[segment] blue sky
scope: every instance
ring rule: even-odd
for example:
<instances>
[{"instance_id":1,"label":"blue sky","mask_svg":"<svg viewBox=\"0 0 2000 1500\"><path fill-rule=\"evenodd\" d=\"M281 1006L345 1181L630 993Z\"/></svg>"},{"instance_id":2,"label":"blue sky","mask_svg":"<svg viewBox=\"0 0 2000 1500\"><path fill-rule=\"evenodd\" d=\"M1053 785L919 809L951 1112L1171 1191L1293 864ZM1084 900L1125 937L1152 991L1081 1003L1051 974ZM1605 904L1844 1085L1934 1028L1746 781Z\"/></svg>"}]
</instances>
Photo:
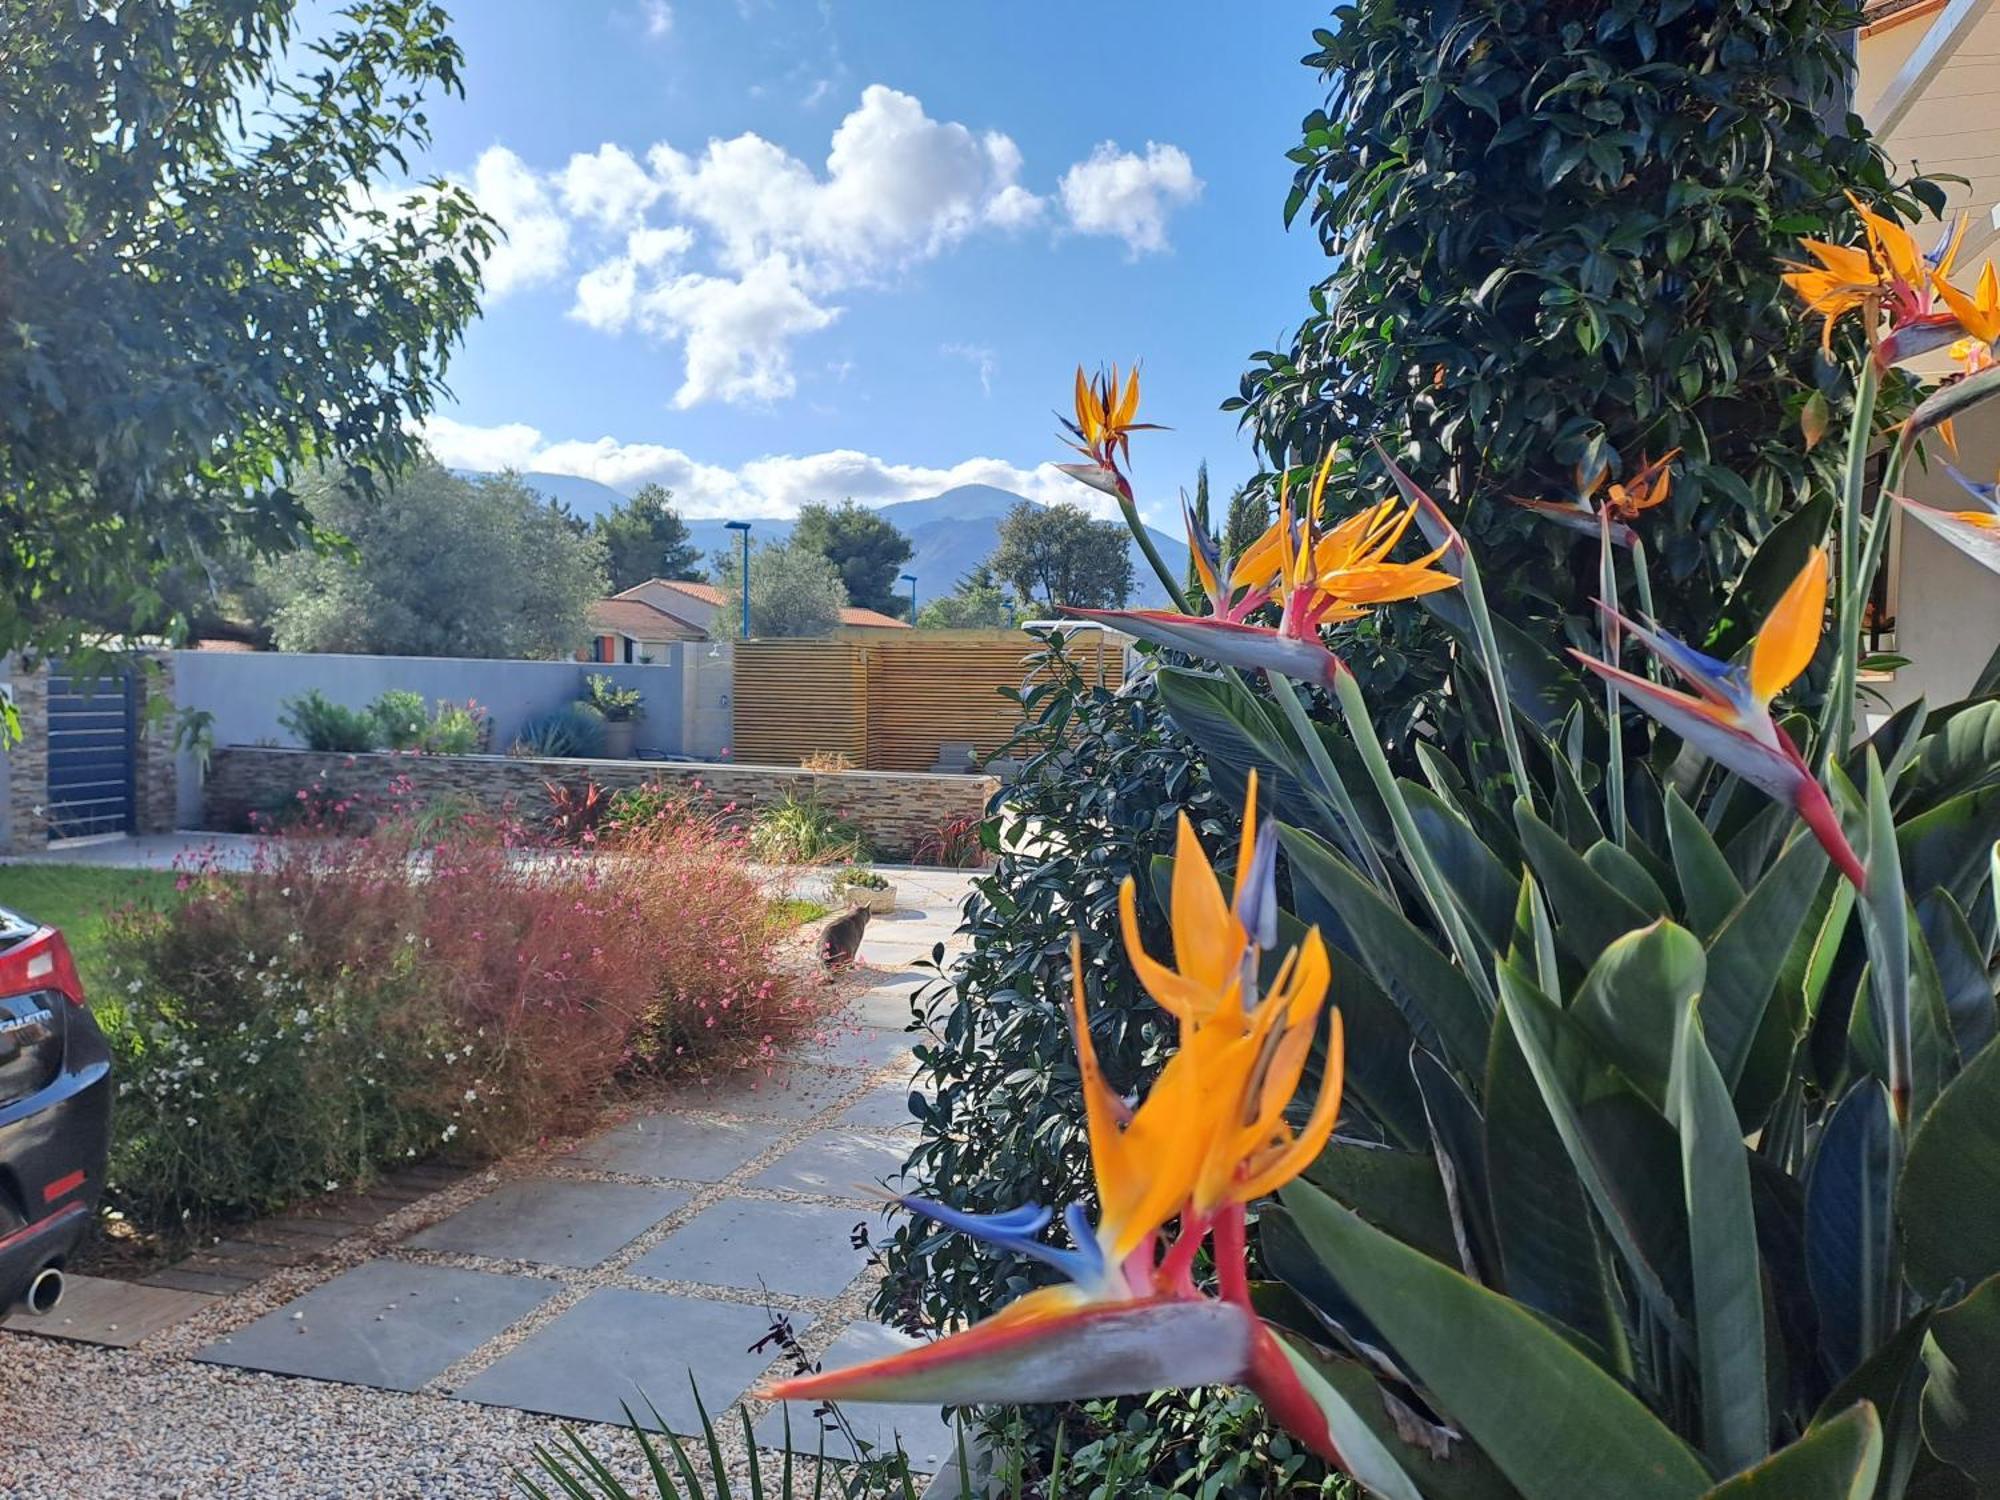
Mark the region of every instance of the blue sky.
<instances>
[{"instance_id":1,"label":"blue sky","mask_svg":"<svg viewBox=\"0 0 2000 1500\"><path fill-rule=\"evenodd\" d=\"M628 490L658 479L694 514L779 514L812 499L903 500L971 479L1090 502L1090 494L1037 466L1059 456L1052 415L1075 363L1144 358L1147 415L1174 427L1134 452L1145 509L1162 520L1204 456L1222 482L1251 470L1247 448L1217 404L1233 391L1247 353L1285 336L1323 264L1309 233L1279 223L1300 117L1321 100L1318 82L1297 63L1326 7L1312 4L943 4L930 0L481 0L456 6L468 96L432 108L435 148L418 170L463 178L513 235L491 268L487 309L450 371L456 396L429 434L446 461L487 468L510 464L584 474Z\"/></svg>"}]
</instances>

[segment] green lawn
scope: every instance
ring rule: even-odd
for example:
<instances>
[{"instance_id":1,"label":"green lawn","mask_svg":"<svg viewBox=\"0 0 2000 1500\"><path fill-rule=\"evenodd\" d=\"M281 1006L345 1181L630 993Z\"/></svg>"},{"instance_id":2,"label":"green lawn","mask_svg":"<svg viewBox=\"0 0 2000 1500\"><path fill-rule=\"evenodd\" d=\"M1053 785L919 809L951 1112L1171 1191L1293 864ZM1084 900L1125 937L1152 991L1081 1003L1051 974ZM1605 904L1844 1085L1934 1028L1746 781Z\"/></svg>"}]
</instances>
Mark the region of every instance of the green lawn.
<instances>
[{"instance_id":1,"label":"green lawn","mask_svg":"<svg viewBox=\"0 0 2000 1500\"><path fill-rule=\"evenodd\" d=\"M75 956L88 995L95 992L104 982L100 971L103 924L111 911L134 902L163 902L175 897L175 874L170 871L101 868L37 863L0 865L0 904L36 921L61 928Z\"/></svg>"}]
</instances>

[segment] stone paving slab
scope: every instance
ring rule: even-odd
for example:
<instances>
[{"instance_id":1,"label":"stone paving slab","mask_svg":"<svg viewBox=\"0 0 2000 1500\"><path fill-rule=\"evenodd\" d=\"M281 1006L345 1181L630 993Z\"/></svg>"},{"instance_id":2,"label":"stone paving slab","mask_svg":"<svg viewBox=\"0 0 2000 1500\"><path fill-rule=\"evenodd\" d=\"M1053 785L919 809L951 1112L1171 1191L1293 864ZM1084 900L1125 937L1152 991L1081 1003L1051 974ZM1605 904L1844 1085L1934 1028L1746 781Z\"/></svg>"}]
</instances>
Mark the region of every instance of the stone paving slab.
<instances>
[{"instance_id":1,"label":"stone paving slab","mask_svg":"<svg viewBox=\"0 0 2000 1500\"><path fill-rule=\"evenodd\" d=\"M849 1107L838 1119L839 1126L873 1133L914 1131L919 1122L909 1109L910 1087L890 1086L876 1090Z\"/></svg>"},{"instance_id":2,"label":"stone paving slab","mask_svg":"<svg viewBox=\"0 0 2000 1500\"><path fill-rule=\"evenodd\" d=\"M717 1416L738 1399L776 1356L750 1348L766 1335L771 1318L760 1308L618 1287L598 1289L454 1392L461 1399L580 1420L623 1423L625 1402L644 1420L649 1398L671 1430L689 1435L701 1429L690 1385L690 1372L709 1411ZM803 1329L811 1319L797 1313L789 1316L795 1330Z\"/></svg>"},{"instance_id":3,"label":"stone paving slab","mask_svg":"<svg viewBox=\"0 0 2000 1500\"><path fill-rule=\"evenodd\" d=\"M800 1297L830 1299L841 1293L865 1267L867 1252L852 1245L853 1230L868 1217L856 1210L791 1202L726 1199L702 1211L631 1265L632 1273L653 1278L756 1291L764 1289Z\"/></svg>"},{"instance_id":4,"label":"stone paving slab","mask_svg":"<svg viewBox=\"0 0 2000 1500\"><path fill-rule=\"evenodd\" d=\"M692 1083L669 1098L668 1107L679 1110L710 1110L754 1119L802 1120L817 1116L839 1100L857 1081L850 1075L830 1074L802 1060L773 1074L730 1078L710 1084Z\"/></svg>"},{"instance_id":5,"label":"stone paving slab","mask_svg":"<svg viewBox=\"0 0 2000 1500\"><path fill-rule=\"evenodd\" d=\"M914 983L905 984L892 982L875 986L862 994L844 1012L843 1019L864 1027L872 1027L895 1033L905 1033L915 1017L911 999L921 986Z\"/></svg>"},{"instance_id":6,"label":"stone paving slab","mask_svg":"<svg viewBox=\"0 0 2000 1500\"><path fill-rule=\"evenodd\" d=\"M911 1046L916 1037L900 1031L865 1026L842 1029L814 1049L814 1061L825 1066L857 1069L872 1072L897 1063L912 1065Z\"/></svg>"},{"instance_id":7,"label":"stone paving slab","mask_svg":"<svg viewBox=\"0 0 2000 1500\"><path fill-rule=\"evenodd\" d=\"M827 1457L845 1459L861 1457L847 1432L877 1455L887 1454L899 1439L914 1469L925 1472L940 1471L956 1453L956 1434L937 1406L849 1403L840 1407L849 1432L830 1427L823 1433L812 1403L795 1402L773 1407L752 1426L758 1445L779 1450L785 1443L785 1412L789 1409L791 1449L795 1453L816 1454L823 1440ZM876 1323L856 1323L843 1330L824 1354L822 1364L829 1370L890 1355L921 1342Z\"/></svg>"},{"instance_id":8,"label":"stone paving slab","mask_svg":"<svg viewBox=\"0 0 2000 1500\"><path fill-rule=\"evenodd\" d=\"M212 1305L213 1295L68 1273L63 1297L55 1312L39 1316L20 1311L0 1321L0 1329L116 1348L128 1348Z\"/></svg>"},{"instance_id":9,"label":"stone paving slab","mask_svg":"<svg viewBox=\"0 0 2000 1500\"><path fill-rule=\"evenodd\" d=\"M625 1174L712 1183L724 1179L765 1148L769 1140L769 1127L683 1114L657 1113L638 1116L606 1130L563 1159L569 1164Z\"/></svg>"},{"instance_id":10,"label":"stone paving slab","mask_svg":"<svg viewBox=\"0 0 2000 1500\"><path fill-rule=\"evenodd\" d=\"M559 1289L548 1280L376 1259L350 1270L198 1353L203 1362L412 1392L531 1311Z\"/></svg>"},{"instance_id":11,"label":"stone paving slab","mask_svg":"<svg viewBox=\"0 0 2000 1500\"><path fill-rule=\"evenodd\" d=\"M507 1183L448 1218L417 1233L405 1242L416 1248L582 1269L595 1266L686 1202L689 1195L685 1190L523 1177Z\"/></svg>"},{"instance_id":12,"label":"stone paving slab","mask_svg":"<svg viewBox=\"0 0 2000 1500\"><path fill-rule=\"evenodd\" d=\"M752 1187L793 1191L847 1199L867 1199L881 1193L883 1180L899 1177L907 1152L903 1142L879 1133L842 1129L816 1132L747 1182Z\"/></svg>"}]
</instances>

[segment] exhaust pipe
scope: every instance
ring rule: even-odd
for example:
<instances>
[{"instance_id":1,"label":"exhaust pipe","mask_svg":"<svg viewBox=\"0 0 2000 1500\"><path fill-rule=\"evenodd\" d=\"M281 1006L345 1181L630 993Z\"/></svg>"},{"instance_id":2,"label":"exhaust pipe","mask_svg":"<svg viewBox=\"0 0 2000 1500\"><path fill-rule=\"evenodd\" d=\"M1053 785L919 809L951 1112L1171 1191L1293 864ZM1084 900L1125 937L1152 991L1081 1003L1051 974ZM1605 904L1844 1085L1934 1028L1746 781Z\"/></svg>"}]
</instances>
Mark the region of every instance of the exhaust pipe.
<instances>
[{"instance_id":1,"label":"exhaust pipe","mask_svg":"<svg viewBox=\"0 0 2000 1500\"><path fill-rule=\"evenodd\" d=\"M57 1267L50 1265L39 1271L31 1281L24 1298L26 1311L39 1316L53 1312L61 1301L65 1286L64 1274Z\"/></svg>"}]
</instances>

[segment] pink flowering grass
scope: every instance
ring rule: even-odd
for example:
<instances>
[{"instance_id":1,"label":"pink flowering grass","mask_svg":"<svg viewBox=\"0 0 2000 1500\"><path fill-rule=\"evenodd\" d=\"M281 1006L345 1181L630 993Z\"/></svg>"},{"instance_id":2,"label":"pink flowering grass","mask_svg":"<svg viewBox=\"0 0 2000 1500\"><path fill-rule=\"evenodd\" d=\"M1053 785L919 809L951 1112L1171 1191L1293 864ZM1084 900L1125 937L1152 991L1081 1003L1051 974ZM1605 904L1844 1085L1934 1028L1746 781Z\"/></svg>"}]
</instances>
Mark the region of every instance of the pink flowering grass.
<instances>
[{"instance_id":1,"label":"pink flowering grass","mask_svg":"<svg viewBox=\"0 0 2000 1500\"><path fill-rule=\"evenodd\" d=\"M121 1094L113 1201L142 1228L195 1227L368 1177L389 1163L445 1149L490 1157L588 1122L607 1085L622 1075L710 1075L769 1067L820 1022L830 993L781 949L786 918L745 866L743 839L694 799L674 799L612 829L609 843L581 849L550 845L540 831L464 808L416 807L406 784L367 804L309 795L306 816L261 847L247 872L202 863L180 871L177 903L120 913L110 931L123 1022L117 1029Z\"/></svg>"}]
</instances>

